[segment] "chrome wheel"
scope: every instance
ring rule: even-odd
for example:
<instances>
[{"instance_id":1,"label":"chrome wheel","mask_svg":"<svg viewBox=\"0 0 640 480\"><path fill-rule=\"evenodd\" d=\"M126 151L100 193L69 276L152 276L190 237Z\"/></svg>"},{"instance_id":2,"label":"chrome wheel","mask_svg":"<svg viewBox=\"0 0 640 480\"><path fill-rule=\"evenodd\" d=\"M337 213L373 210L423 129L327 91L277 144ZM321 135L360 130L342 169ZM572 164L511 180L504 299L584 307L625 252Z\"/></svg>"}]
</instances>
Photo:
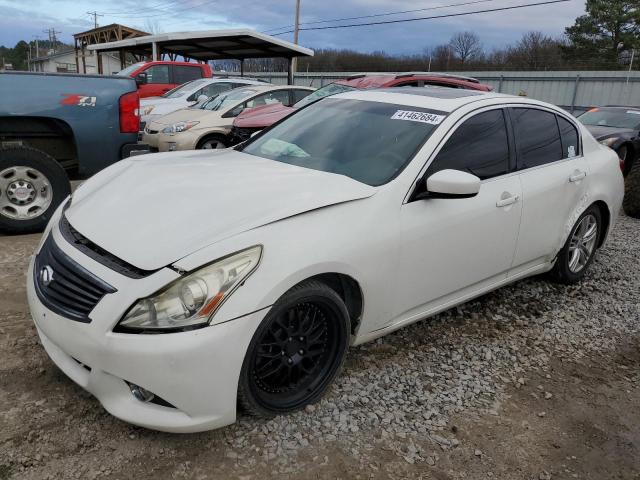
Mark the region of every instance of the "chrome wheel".
<instances>
[{"instance_id":1,"label":"chrome wheel","mask_svg":"<svg viewBox=\"0 0 640 480\"><path fill-rule=\"evenodd\" d=\"M0 215L14 220L27 220L37 217L47 210L52 203L53 193L50 183L46 176L34 168L22 166L16 166L4 169L0 173Z\"/></svg>"},{"instance_id":2,"label":"chrome wheel","mask_svg":"<svg viewBox=\"0 0 640 480\"><path fill-rule=\"evenodd\" d=\"M568 252L568 268L573 273L577 273L584 269L592 255L596 244L598 232L598 222L595 216L590 213L583 218L574 230L570 242Z\"/></svg>"},{"instance_id":3,"label":"chrome wheel","mask_svg":"<svg viewBox=\"0 0 640 480\"><path fill-rule=\"evenodd\" d=\"M223 142L219 141L221 140L212 139L204 142L201 147L203 149L222 149L226 148L226 147Z\"/></svg>"}]
</instances>

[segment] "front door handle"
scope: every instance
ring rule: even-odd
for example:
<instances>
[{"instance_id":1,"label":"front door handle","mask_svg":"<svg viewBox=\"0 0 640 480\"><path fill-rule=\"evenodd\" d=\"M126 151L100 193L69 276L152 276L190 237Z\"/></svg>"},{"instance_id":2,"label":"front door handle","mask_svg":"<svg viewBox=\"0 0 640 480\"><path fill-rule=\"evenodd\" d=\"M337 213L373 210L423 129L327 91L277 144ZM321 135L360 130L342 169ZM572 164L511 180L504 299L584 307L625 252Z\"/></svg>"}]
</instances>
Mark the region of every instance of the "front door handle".
<instances>
[{"instance_id":1,"label":"front door handle","mask_svg":"<svg viewBox=\"0 0 640 480\"><path fill-rule=\"evenodd\" d=\"M496 202L496 207L500 207L498 208L505 207L511 205L515 203L519 200L519 195L507 196L509 197L504 198L506 193L506 191L504 195L503 193L503 198L502 198Z\"/></svg>"},{"instance_id":2,"label":"front door handle","mask_svg":"<svg viewBox=\"0 0 640 480\"><path fill-rule=\"evenodd\" d=\"M583 171L575 171L569 178L569 182L573 183L581 180L585 178L587 174Z\"/></svg>"}]
</instances>

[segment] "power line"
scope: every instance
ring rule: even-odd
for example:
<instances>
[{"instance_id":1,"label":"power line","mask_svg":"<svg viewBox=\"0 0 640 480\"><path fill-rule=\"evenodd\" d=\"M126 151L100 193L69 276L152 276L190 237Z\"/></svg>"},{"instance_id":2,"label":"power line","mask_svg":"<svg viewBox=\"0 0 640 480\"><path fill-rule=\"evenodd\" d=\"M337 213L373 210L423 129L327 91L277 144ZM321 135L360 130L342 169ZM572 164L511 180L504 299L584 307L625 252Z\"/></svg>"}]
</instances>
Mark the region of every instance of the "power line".
<instances>
[{"instance_id":1,"label":"power line","mask_svg":"<svg viewBox=\"0 0 640 480\"><path fill-rule=\"evenodd\" d=\"M360 16L331 19L309 22L299 23L299 25L313 25L317 24L361 19L372 18L395 15L419 12L422 11L427 11L466 5L491 2L496 0L476 0L459 3L446 5L442 5L417 9L408 10L374 14ZM264 33L272 32L286 28L293 28L289 25L266 30Z\"/></svg>"},{"instance_id":2,"label":"power line","mask_svg":"<svg viewBox=\"0 0 640 480\"><path fill-rule=\"evenodd\" d=\"M189 0L175 0L170 2L163 2L159 4L149 7L145 7L141 9L137 9L126 11L107 12L103 12L104 15L111 15L130 14L134 14L151 10L156 10L160 8L164 9L171 6L175 7L177 3L183 3Z\"/></svg>"},{"instance_id":3,"label":"power line","mask_svg":"<svg viewBox=\"0 0 640 480\"><path fill-rule=\"evenodd\" d=\"M319 27L315 27L299 28L300 31L335 29L390 24L411 22L424 20L444 18L466 16L476 14L510 10L535 6L560 3L571 1L572 0L548 0L548 1L525 4L512 6L481 10L477 11L456 13L433 16L412 18L406 19L390 20L374 22L361 23L341 25L335 25ZM292 33L293 29L288 31L272 34L274 36Z\"/></svg>"},{"instance_id":4,"label":"power line","mask_svg":"<svg viewBox=\"0 0 640 480\"><path fill-rule=\"evenodd\" d=\"M99 14L98 12L94 11L92 12L90 11L85 13L87 13L87 15L93 16L94 20L94 28L98 28L97 16L98 17L104 16L104 14Z\"/></svg>"},{"instance_id":5,"label":"power line","mask_svg":"<svg viewBox=\"0 0 640 480\"><path fill-rule=\"evenodd\" d=\"M160 13L153 14L149 15L141 15L137 14L133 15L114 15L108 14L103 12L103 15L110 17L123 18L149 18L161 16L169 14L175 14L175 8L171 11L160 11ZM181 8L180 12L182 12L205 6L216 2L219 0L210 0L203 3L195 5L189 7Z\"/></svg>"}]
</instances>

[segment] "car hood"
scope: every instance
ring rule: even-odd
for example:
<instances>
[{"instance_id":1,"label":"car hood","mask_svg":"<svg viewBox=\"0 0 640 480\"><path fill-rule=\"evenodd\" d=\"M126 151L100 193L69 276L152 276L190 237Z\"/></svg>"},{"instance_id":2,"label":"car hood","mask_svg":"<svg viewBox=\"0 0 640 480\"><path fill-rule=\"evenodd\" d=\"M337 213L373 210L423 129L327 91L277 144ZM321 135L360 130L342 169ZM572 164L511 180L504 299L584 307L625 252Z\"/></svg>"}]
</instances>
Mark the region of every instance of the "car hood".
<instances>
[{"instance_id":1,"label":"car hood","mask_svg":"<svg viewBox=\"0 0 640 480\"><path fill-rule=\"evenodd\" d=\"M603 140L610 137L615 136L620 136L626 138L632 138L635 133L633 130L624 128L614 127L601 126L597 125L585 125L588 131L598 140Z\"/></svg>"},{"instance_id":2,"label":"car hood","mask_svg":"<svg viewBox=\"0 0 640 480\"><path fill-rule=\"evenodd\" d=\"M199 108L182 108L155 119L151 123L149 127L158 130L162 127L176 123L188 121L201 121L199 122L209 121L220 118L220 112L201 109Z\"/></svg>"},{"instance_id":3,"label":"car hood","mask_svg":"<svg viewBox=\"0 0 640 480\"><path fill-rule=\"evenodd\" d=\"M219 151L192 151L147 155L121 161L90 179L78 189L66 214L72 226L90 240L112 254L139 268L153 270L166 266L204 247L251 229L312 210L371 196L377 189L343 176L294 166L227 149Z\"/></svg>"},{"instance_id":4,"label":"car hood","mask_svg":"<svg viewBox=\"0 0 640 480\"><path fill-rule=\"evenodd\" d=\"M263 128L269 126L283 118L296 110L295 108L285 106L280 103L276 104L257 107L242 113L234 120L233 125L239 128Z\"/></svg>"}]
</instances>

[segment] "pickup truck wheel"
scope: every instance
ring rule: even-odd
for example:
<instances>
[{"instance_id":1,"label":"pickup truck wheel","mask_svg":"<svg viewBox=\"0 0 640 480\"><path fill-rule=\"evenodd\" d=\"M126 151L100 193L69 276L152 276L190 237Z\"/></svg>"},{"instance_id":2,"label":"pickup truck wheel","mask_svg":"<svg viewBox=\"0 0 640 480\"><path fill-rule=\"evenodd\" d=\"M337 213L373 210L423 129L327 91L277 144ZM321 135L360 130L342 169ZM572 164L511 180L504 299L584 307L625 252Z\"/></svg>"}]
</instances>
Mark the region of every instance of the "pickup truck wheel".
<instances>
[{"instance_id":1,"label":"pickup truck wheel","mask_svg":"<svg viewBox=\"0 0 640 480\"><path fill-rule=\"evenodd\" d=\"M25 146L18 146L0 149L0 233L19 234L36 232L44 229L56 208L70 193L70 183L64 170L54 158L39 150Z\"/></svg>"},{"instance_id":2,"label":"pickup truck wheel","mask_svg":"<svg viewBox=\"0 0 640 480\"><path fill-rule=\"evenodd\" d=\"M623 208L626 214L632 217L640 219L640 157L633 162L633 163L625 179L625 191L623 203Z\"/></svg>"}]
</instances>

